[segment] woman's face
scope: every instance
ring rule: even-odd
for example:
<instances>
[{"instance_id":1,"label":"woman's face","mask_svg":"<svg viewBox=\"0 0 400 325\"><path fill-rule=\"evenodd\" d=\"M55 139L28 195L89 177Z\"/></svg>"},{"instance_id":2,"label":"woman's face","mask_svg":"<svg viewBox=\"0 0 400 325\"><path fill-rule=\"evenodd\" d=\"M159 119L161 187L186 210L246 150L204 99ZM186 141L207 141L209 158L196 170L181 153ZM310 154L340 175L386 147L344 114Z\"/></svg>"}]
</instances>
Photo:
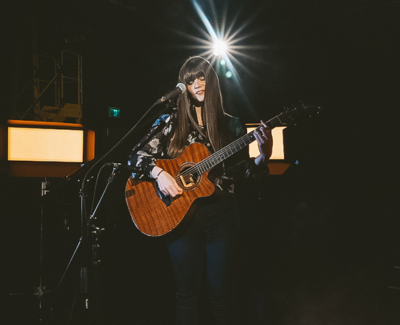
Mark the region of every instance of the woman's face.
<instances>
[{"instance_id":1,"label":"woman's face","mask_svg":"<svg viewBox=\"0 0 400 325\"><path fill-rule=\"evenodd\" d=\"M188 83L188 89L191 94L192 97L199 102L203 102L204 100L205 92L205 88L206 84L205 77L201 77L197 78L193 81Z\"/></svg>"}]
</instances>

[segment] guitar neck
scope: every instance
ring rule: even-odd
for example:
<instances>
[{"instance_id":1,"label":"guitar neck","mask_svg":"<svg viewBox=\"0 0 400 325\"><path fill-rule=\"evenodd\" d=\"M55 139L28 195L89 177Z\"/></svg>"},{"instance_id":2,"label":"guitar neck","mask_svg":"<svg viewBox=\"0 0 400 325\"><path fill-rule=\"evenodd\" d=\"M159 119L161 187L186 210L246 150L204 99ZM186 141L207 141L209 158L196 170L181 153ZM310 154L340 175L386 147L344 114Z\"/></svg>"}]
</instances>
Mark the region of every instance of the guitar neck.
<instances>
[{"instance_id":1,"label":"guitar neck","mask_svg":"<svg viewBox=\"0 0 400 325\"><path fill-rule=\"evenodd\" d=\"M242 136L223 148L210 155L210 156L198 163L195 167L198 173L202 174L205 172L210 170L218 164L225 160L247 146L251 143L256 140L254 133L257 130L261 128L261 125L254 130ZM282 124L283 121L280 119L281 113L264 123L272 129L277 126Z\"/></svg>"}]
</instances>

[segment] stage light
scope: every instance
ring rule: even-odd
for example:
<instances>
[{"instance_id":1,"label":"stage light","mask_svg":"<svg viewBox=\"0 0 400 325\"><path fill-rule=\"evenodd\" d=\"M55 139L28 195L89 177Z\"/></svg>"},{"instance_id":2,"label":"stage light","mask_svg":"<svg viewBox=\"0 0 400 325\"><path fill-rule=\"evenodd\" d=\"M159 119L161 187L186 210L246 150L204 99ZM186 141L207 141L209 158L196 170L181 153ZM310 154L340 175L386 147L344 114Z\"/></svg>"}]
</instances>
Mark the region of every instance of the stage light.
<instances>
[{"instance_id":1,"label":"stage light","mask_svg":"<svg viewBox=\"0 0 400 325\"><path fill-rule=\"evenodd\" d=\"M226 55L227 48L227 44L224 41L220 40L216 40L213 47L213 54L216 56L222 56Z\"/></svg>"},{"instance_id":2,"label":"stage light","mask_svg":"<svg viewBox=\"0 0 400 325\"><path fill-rule=\"evenodd\" d=\"M279 126L272 129L273 145L272 156L271 154L270 160L278 160L285 161L284 135L284 131L286 128L286 126ZM249 153L250 157L257 157L260 153L257 142L254 142L249 145ZM261 123L248 123L246 125L247 129L247 133L254 131Z\"/></svg>"},{"instance_id":3,"label":"stage light","mask_svg":"<svg viewBox=\"0 0 400 325\"><path fill-rule=\"evenodd\" d=\"M80 124L53 122L30 121L16 120L9 120L6 125L0 125L0 171L12 176L25 177L63 177L72 173L82 167L82 164L94 159L94 154L95 136L93 131L86 129Z\"/></svg>"},{"instance_id":4,"label":"stage light","mask_svg":"<svg viewBox=\"0 0 400 325\"><path fill-rule=\"evenodd\" d=\"M283 175L290 166L290 162L287 161L285 143L285 139L284 132L287 126L279 126L272 129L273 144L272 153L268 165L270 175ZM257 141L255 141L250 144L248 148L249 152L249 156L253 158L257 157L260 153ZM247 133L251 132L261 125L260 123L246 123ZM294 163L297 165L297 161Z\"/></svg>"},{"instance_id":5,"label":"stage light","mask_svg":"<svg viewBox=\"0 0 400 325\"><path fill-rule=\"evenodd\" d=\"M69 162L82 163L84 155L84 130L72 130L68 129L64 130L56 129L39 128L31 127L32 128L16 126L18 127L8 127L8 161L18 161Z\"/></svg>"},{"instance_id":6,"label":"stage light","mask_svg":"<svg viewBox=\"0 0 400 325\"><path fill-rule=\"evenodd\" d=\"M230 79L230 77L231 79L233 75L231 71L228 70L225 74L226 78Z\"/></svg>"},{"instance_id":7,"label":"stage light","mask_svg":"<svg viewBox=\"0 0 400 325\"><path fill-rule=\"evenodd\" d=\"M226 23L226 17L222 17L220 26L215 26L213 27L210 21L199 4L197 0L192 0L192 3L199 16L202 21L207 32L206 39L201 40L202 44L197 47L205 50L198 55L204 56L211 61L212 65L217 61L221 67L230 71L227 77L225 71L221 74L228 78L233 78L238 82L236 70L232 63L233 59L238 65L241 62L235 58L232 54L241 55L239 51L240 47L236 43L243 39L237 37L238 33L244 28L242 26L235 31L233 24L227 28ZM196 38L197 42L200 39Z\"/></svg>"},{"instance_id":8,"label":"stage light","mask_svg":"<svg viewBox=\"0 0 400 325\"><path fill-rule=\"evenodd\" d=\"M270 47L263 44L254 44L254 41L249 42L252 37L258 33L258 31L252 31L248 28L252 22L257 16L256 12L241 23L239 23L239 16L235 17L230 23L227 16L228 10L227 5L220 11L216 5L217 1L213 0L207 1L191 0L192 4L205 28L199 26L198 31L201 34L192 35L179 31L180 34L194 42L196 44L188 47L194 50L200 50L196 54L204 57L209 60L211 64L215 66L218 74L224 78L228 78L230 83L236 84L236 88L249 110L253 110L253 106L246 93L245 93L243 76L249 76L258 80L260 74L246 66L246 62L258 62L261 64L267 64L263 59L257 59L253 52L267 49ZM227 71L231 72L226 75Z\"/></svg>"}]
</instances>

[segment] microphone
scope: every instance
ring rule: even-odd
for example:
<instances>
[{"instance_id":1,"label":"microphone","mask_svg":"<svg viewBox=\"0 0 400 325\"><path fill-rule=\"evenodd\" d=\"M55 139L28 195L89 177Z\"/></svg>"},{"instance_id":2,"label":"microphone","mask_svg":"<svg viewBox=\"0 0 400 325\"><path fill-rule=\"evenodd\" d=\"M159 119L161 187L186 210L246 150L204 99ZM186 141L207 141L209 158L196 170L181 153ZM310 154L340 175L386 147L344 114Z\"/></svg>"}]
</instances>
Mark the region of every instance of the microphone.
<instances>
[{"instance_id":1,"label":"microphone","mask_svg":"<svg viewBox=\"0 0 400 325\"><path fill-rule=\"evenodd\" d=\"M159 104L164 102L170 99L177 97L179 94L184 93L185 93L187 89L185 84L181 83L176 84L176 88L168 92L163 96L159 99L157 100L155 104Z\"/></svg>"}]
</instances>

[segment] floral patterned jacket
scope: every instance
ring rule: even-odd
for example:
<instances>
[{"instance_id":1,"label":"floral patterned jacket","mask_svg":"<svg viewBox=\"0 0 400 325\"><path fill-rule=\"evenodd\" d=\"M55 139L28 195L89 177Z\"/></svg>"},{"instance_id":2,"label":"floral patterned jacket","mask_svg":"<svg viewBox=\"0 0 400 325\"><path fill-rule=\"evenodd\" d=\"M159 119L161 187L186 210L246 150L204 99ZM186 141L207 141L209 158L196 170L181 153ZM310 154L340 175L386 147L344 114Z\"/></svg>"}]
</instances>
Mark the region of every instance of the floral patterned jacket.
<instances>
[{"instance_id":1,"label":"floral patterned jacket","mask_svg":"<svg viewBox=\"0 0 400 325\"><path fill-rule=\"evenodd\" d=\"M133 148L129 157L128 164L137 168L135 173L132 174L132 178L140 180L152 180L151 172L156 163L156 159L169 159L167 152L168 145L177 125L177 111L174 107L169 113L161 115L152 126L149 131L137 145ZM216 166L210 171L209 178L220 190L233 193L235 180L239 178L258 178L260 174L269 172L267 167L259 167L254 163L254 159L250 159L246 147L225 161ZM244 134L245 130L244 125L235 117L226 114L225 119L227 123L233 139L237 138ZM186 147L196 142L205 145L212 153L213 149L208 139L204 137L195 127L192 127L187 139ZM196 120L196 114L193 114L194 119Z\"/></svg>"}]
</instances>

